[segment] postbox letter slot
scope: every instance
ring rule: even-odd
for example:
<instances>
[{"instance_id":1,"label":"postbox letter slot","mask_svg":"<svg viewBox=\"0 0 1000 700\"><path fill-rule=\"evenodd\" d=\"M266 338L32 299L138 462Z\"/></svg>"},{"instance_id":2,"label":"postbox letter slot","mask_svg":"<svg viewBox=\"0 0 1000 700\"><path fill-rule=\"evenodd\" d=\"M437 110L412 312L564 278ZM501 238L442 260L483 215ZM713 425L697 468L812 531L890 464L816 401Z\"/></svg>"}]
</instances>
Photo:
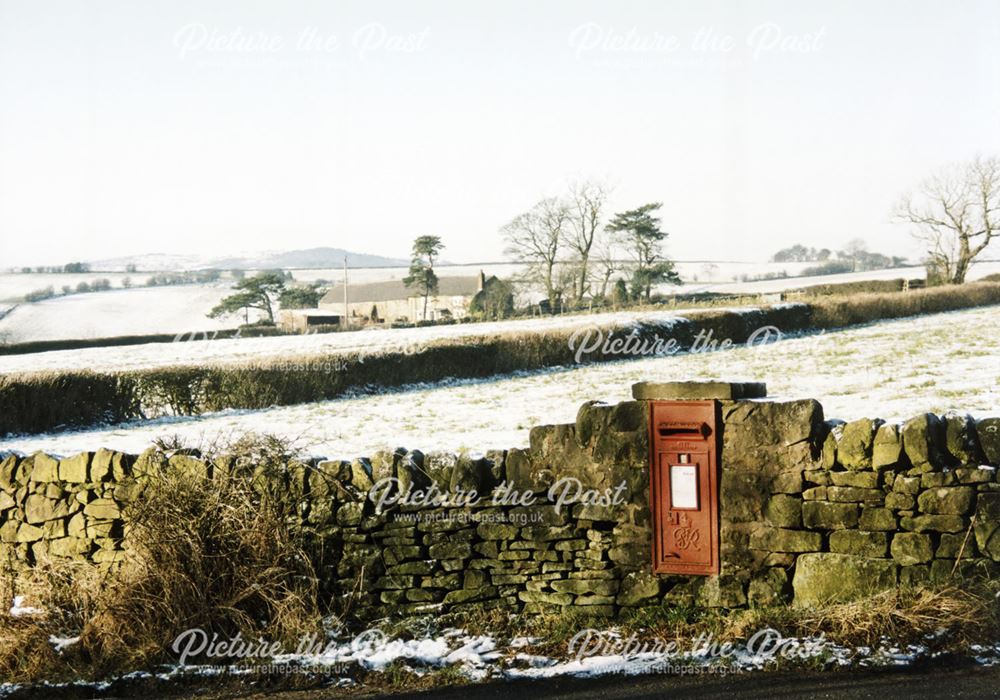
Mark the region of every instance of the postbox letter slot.
<instances>
[{"instance_id":1,"label":"postbox letter slot","mask_svg":"<svg viewBox=\"0 0 1000 700\"><path fill-rule=\"evenodd\" d=\"M686 436L701 440L711 434L711 429L709 425L705 423L698 424L660 425L657 431L660 437L681 437Z\"/></svg>"}]
</instances>

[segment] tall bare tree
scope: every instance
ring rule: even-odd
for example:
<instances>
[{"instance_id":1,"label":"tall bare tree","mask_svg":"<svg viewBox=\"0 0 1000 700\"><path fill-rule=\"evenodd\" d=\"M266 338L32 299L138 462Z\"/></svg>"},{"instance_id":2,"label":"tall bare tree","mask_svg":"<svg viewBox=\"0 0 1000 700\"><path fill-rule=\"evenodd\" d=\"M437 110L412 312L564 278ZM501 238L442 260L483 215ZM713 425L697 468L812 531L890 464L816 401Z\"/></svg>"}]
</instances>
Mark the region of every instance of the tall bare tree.
<instances>
[{"instance_id":1,"label":"tall bare tree","mask_svg":"<svg viewBox=\"0 0 1000 700\"><path fill-rule=\"evenodd\" d=\"M597 292L597 296L606 299L610 282L615 273L623 271L625 267L620 260L625 256L625 252L620 248L617 238L605 229L601 234L593 256L598 272L595 276L600 285Z\"/></svg>"},{"instance_id":2,"label":"tall bare tree","mask_svg":"<svg viewBox=\"0 0 1000 700\"><path fill-rule=\"evenodd\" d=\"M599 237L604 210L610 191L606 185L598 181L588 180L571 184L567 199L568 223L566 241L572 256L573 271L572 294L574 300L579 302L590 290L591 282L589 265L595 243Z\"/></svg>"},{"instance_id":3,"label":"tall bare tree","mask_svg":"<svg viewBox=\"0 0 1000 700\"><path fill-rule=\"evenodd\" d=\"M978 157L971 162L954 165L939 172L922 183L916 194L907 194L896 208L896 220L915 226L914 236L927 246L928 270L947 283L960 284L964 282L972 261L981 253L1000 232L1000 159Z\"/></svg>"},{"instance_id":4,"label":"tall bare tree","mask_svg":"<svg viewBox=\"0 0 1000 700\"><path fill-rule=\"evenodd\" d=\"M562 291L563 281L558 269L559 258L566 234L569 211L565 203L556 198L548 198L540 201L528 211L518 216L502 228L501 232L507 243L505 254L527 267L526 280L540 282L549 300L550 309L554 310Z\"/></svg>"}]
</instances>

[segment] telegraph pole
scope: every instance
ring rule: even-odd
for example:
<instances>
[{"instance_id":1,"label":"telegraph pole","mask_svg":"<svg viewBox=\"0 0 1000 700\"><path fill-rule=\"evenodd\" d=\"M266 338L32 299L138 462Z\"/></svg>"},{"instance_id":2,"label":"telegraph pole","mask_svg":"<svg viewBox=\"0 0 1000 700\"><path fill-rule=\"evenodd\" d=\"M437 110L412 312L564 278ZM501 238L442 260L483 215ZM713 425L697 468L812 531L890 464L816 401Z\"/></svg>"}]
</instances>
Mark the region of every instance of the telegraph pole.
<instances>
[{"instance_id":1,"label":"telegraph pole","mask_svg":"<svg viewBox=\"0 0 1000 700\"><path fill-rule=\"evenodd\" d=\"M344 317L343 328L347 329L350 323L349 318L348 289L348 274L347 257L345 254L344 259Z\"/></svg>"}]
</instances>

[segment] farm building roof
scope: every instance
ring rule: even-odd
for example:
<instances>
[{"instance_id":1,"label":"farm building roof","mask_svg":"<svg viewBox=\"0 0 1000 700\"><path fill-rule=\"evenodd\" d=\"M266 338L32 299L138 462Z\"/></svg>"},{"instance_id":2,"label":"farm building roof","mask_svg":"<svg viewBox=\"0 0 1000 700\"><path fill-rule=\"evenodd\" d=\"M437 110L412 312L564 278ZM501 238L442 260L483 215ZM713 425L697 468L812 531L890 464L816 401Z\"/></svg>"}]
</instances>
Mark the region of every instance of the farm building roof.
<instances>
[{"instance_id":1,"label":"farm building roof","mask_svg":"<svg viewBox=\"0 0 1000 700\"><path fill-rule=\"evenodd\" d=\"M355 284L348 284L348 299L350 303L379 302L401 300L420 295L417 290L405 286L400 279L382 282ZM480 275L472 276L450 277L439 277L437 296L473 296L481 289L482 279ZM337 284L328 291L321 301L322 304L334 304L343 302L344 294L344 284Z\"/></svg>"}]
</instances>

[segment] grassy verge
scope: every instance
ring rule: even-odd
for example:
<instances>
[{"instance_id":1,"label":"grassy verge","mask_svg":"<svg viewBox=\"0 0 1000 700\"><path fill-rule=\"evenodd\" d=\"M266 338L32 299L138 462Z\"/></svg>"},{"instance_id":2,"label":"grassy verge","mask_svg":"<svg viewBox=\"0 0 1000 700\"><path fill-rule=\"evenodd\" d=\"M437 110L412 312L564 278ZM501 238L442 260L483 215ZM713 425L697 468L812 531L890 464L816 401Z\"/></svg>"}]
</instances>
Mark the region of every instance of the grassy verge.
<instances>
[{"instance_id":1,"label":"grassy verge","mask_svg":"<svg viewBox=\"0 0 1000 700\"><path fill-rule=\"evenodd\" d=\"M563 329L437 340L412 353L396 351L275 358L244 364L166 367L107 373L78 371L0 376L0 434L33 433L172 414L191 415L227 409L256 409L334 399L349 392L458 378L477 378L575 364L580 341L573 345L576 329ZM874 321L1000 304L1000 283L973 283L965 285L885 294L869 294L822 299L806 304L789 304L760 309L691 311L661 324L639 324L629 328L593 326L591 336L620 341L633 337L633 350L616 353L596 351L582 354L582 362L602 362L650 354L641 344L673 338L683 350L699 335L743 344L760 326L775 326L784 333L841 328Z\"/></svg>"},{"instance_id":2,"label":"grassy verge","mask_svg":"<svg viewBox=\"0 0 1000 700\"><path fill-rule=\"evenodd\" d=\"M172 661L170 645L183 631L195 628L227 638L239 635L251 641L265 634L274 641L291 641L321 629L325 610L321 609L314 563L323 561L310 534L289 528L297 501L288 495L286 467L288 455L274 452L273 443L243 444L245 458L218 465L212 478L154 465L132 485L135 494L124 514L129 523L127 557L113 568L65 559L43 559L27 570L8 565L0 585L0 681L17 683L101 678ZM21 596L40 613L14 617L4 613L15 596ZM59 651L52 639L77 639Z\"/></svg>"},{"instance_id":3,"label":"grassy verge","mask_svg":"<svg viewBox=\"0 0 1000 700\"><path fill-rule=\"evenodd\" d=\"M762 630L775 630L785 640L821 639L846 651L920 645L927 657L945 655L968 656L971 644L993 645L1000 634L1000 618L994 585L899 588L851 602L813 608L771 607L727 611L667 606L637 609L614 621L570 613L522 617L499 611L448 620L469 635L484 635L495 641L502 659L486 677L495 677L510 664L517 666L516 654L548 659L552 663L573 663L580 647L571 645L586 629L615 635L617 639L631 639L631 650L663 650L665 642L681 653L730 644L739 649ZM92 593L109 583L93 573L75 572L78 593L71 594L62 576L53 589L35 588L34 596L45 596L46 616L3 619L0 629L0 683L99 681L176 662L168 632L199 626L231 639L234 629L243 632L244 639L275 638L276 634L323 629L322 615L295 595L254 609L254 614L269 610L277 624L268 625L245 619L249 604L233 612L231 597L219 596L210 607L171 604L169 615L164 615L165 601L143 596L125 605L119 596L125 588L112 587L106 595ZM276 688L311 688L326 686L332 678L352 678L355 692L399 692L473 683L460 660L435 666L402 658L376 670L355 663L304 674L253 674L252 685ZM382 626L392 640L433 639L445 629L441 620L413 619ZM777 655L763 670L834 669L835 651L829 649L807 657ZM170 566L145 575L174 580L170 588L180 591L189 584ZM57 652L52 640L72 634L81 641ZM269 664L269 659L229 660L235 664ZM245 592L259 598L251 579ZM717 663L731 662L723 656ZM283 587L295 588L288 580Z\"/></svg>"}]
</instances>

